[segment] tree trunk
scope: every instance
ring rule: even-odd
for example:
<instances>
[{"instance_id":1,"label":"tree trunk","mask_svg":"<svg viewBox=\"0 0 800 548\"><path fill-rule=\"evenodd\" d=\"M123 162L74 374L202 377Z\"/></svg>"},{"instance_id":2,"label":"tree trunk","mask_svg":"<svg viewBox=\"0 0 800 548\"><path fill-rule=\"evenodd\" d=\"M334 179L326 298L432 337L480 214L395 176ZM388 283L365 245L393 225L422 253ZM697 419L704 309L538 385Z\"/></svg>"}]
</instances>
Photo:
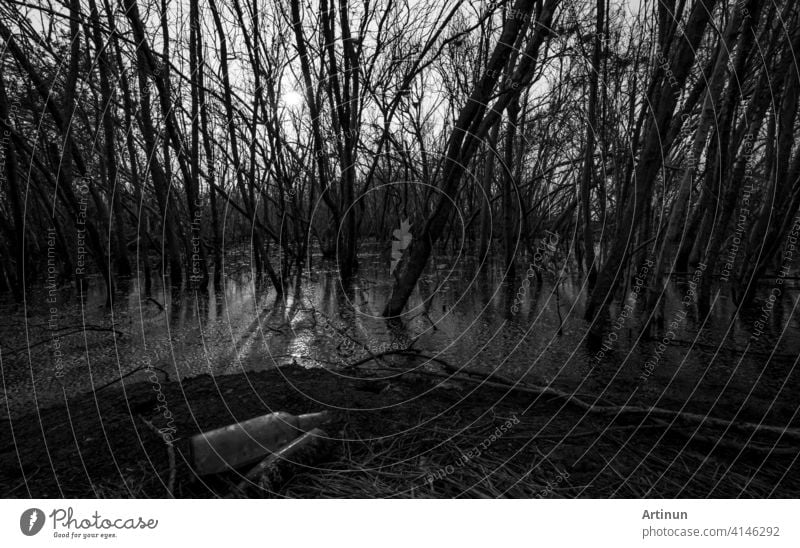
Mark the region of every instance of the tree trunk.
<instances>
[{"instance_id":1,"label":"tree trunk","mask_svg":"<svg viewBox=\"0 0 800 548\"><path fill-rule=\"evenodd\" d=\"M154 187L160 214L163 218L163 233L166 240L171 283L172 287L182 287L182 261L176 224L177 216L173 213L174 207L170 199L170 182L167 178L157 156L158 150L155 131L151 113L151 103L149 75L152 71L146 52L143 33L136 0L125 0L126 14L131 22L137 43L137 58L138 78L140 97L140 116L146 153L150 164ZM162 276L164 271L162 266Z\"/></svg>"},{"instance_id":2,"label":"tree trunk","mask_svg":"<svg viewBox=\"0 0 800 548\"><path fill-rule=\"evenodd\" d=\"M103 117L102 121L103 125L107 191L115 230L115 262L119 276L131 276L132 269L128 255L123 212L121 205L124 187L119 179L119 173L116 155L116 142L113 113L114 113L109 75L113 73L113 67L108 54L107 45L103 44L98 10L95 0L89 0L94 44L99 63L99 71Z\"/></svg>"},{"instance_id":3,"label":"tree trunk","mask_svg":"<svg viewBox=\"0 0 800 548\"><path fill-rule=\"evenodd\" d=\"M481 202L479 245L479 259L484 266L488 265L488 253L493 229L492 222L492 190L497 152L496 148L499 130L499 125L496 125L489 134L486 145L486 157L484 163L483 190L483 194Z\"/></svg>"},{"instance_id":4,"label":"tree trunk","mask_svg":"<svg viewBox=\"0 0 800 548\"><path fill-rule=\"evenodd\" d=\"M14 260L14 277L11 281L11 287L16 300L21 301L25 292L25 226L20 199L18 170L16 148L12 140L5 136L2 140L4 145L5 175L8 182L8 195L11 206L13 225L13 237L11 245L11 250ZM7 127L6 131L11 132L11 121L3 74L0 71L0 123Z\"/></svg>"},{"instance_id":5,"label":"tree trunk","mask_svg":"<svg viewBox=\"0 0 800 548\"><path fill-rule=\"evenodd\" d=\"M398 273L389 299L383 313L384 317L398 317L402 312L429 258L433 245L437 241L448 221L461 179L480 142L500 119L507 106L533 79L540 46L551 32L550 27L558 0L546 0L537 14L535 31L520 59L517 68L490 111L486 112L499 75L503 72L519 33L522 29L521 16L507 19L483 77L475 87L468 102L462 109L450 135L442 172L441 194L419 235L406 250L397 268ZM534 8L532 0L518 0L514 6L515 13L530 16Z\"/></svg>"},{"instance_id":6,"label":"tree trunk","mask_svg":"<svg viewBox=\"0 0 800 548\"><path fill-rule=\"evenodd\" d=\"M591 189L594 177L594 157L596 134L599 130L597 116L598 93L600 73L600 61L603 44L605 17L605 0L597 0L596 7L596 26L590 72L590 81L587 118L586 143L580 183L583 225L583 245L585 268L587 276L587 294L591 294L596 280L597 271L595 262L594 241L594 233L591 220Z\"/></svg>"},{"instance_id":7,"label":"tree trunk","mask_svg":"<svg viewBox=\"0 0 800 548\"><path fill-rule=\"evenodd\" d=\"M657 174L662 164L663 151L668 150L671 144L667 134L677 101L677 96L686 80L693 64L696 52L714 7L716 0L699 0L694 6L687 22L682 42L678 45L668 63L672 78L666 78L662 71L660 85L652 103L654 111L647 128L634 176L634 196L623 203L619 202L618 207L624 208L617 238L610 250L605 263L599 271L595 287L587 301L585 319L592 321L595 334L601 326L596 320L605 317L620 281L620 275L624 270L631 244L631 239L638 226L637 221L652 198L652 191Z\"/></svg>"}]
</instances>

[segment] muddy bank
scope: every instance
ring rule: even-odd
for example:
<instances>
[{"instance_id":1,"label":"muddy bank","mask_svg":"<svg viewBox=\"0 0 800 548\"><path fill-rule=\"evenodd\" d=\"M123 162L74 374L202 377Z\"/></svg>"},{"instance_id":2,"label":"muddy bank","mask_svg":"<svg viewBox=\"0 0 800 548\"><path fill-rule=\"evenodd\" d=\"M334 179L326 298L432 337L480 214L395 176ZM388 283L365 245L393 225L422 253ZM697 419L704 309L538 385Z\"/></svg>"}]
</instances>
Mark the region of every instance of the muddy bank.
<instances>
[{"instance_id":1,"label":"muddy bank","mask_svg":"<svg viewBox=\"0 0 800 548\"><path fill-rule=\"evenodd\" d=\"M336 419L327 431L336 439L331 459L293 477L273 496L334 497L434 497L719 496L800 496L797 458L790 455L751 455L714 447L706 434L693 442L659 425L626 423L619 420L587 416L556 401L495 387L448 382L418 374L384 376L363 372L346 377L326 370L290 366L243 375L199 376L182 382L153 383L131 380L15 420L1 422L3 444L0 451L0 495L7 497L166 497L170 471L166 443L145 422L175 434L174 494L178 497L210 497L227 495L238 474L209 479L196 478L189 465L188 438L195 433L280 409L296 414L329 409Z\"/></svg>"}]
</instances>

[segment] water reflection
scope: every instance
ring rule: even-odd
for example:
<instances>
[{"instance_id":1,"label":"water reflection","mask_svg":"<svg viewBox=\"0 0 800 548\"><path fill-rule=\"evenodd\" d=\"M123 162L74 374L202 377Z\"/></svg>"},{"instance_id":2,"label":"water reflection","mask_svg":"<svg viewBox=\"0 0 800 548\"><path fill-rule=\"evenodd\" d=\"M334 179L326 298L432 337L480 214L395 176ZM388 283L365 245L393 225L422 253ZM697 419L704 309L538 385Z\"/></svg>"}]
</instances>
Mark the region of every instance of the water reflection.
<instances>
[{"instance_id":1,"label":"water reflection","mask_svg":"<svg viewBox=\"0 0 800 548\"><path fill-rule=\"evenodd\" d=\"M585 345L587 327L581 318L585 289L580 277L545 275L541 283L534 276L520 298L521 278L505 281L502 268L496 263L481 269L476 261L456 256L438 256L419 283L408 306L410 311L402 325L389 323L379 317L390 294L392 280L384 251L365 246L359 276L344 289L333 265L315 259L311 273L278 301L271 286L254 277L245 264L225 275L222 291L174 292L155 279L148 293L141 278L118 283L113 309L105 309L103 288L95 284L83 297L64 289L56 304L59 332L47 327L50 308L43 289L28 294L26 311L4 304L3 345L3 378L13 414L49 402L91 390L143 366L148 359L175 379L203 374L220 375L260 370L291 363L309 367L338 368L368 355L361 347L386 348L400 340L414 339L416 348L437 359L434 363L408 358L408 367L439 367L442 360L456 367L501 373L505 376L623 401L632 395L643 403L671 400L707 413L711 406L781 414L792 408L790 394L799 387L794 364L800 350L796 312L797 286L784 287L784 298L775 304L762 336L749 340L762 309L757 305L741 311L724 292L717 296L711 316L702 324L692 306L668 343L643 337L643 319L636 311L619 326L601 359ZM678 279L668 289L663 313L668 322L681 308L687 281ZM64 378L55 376L54 332L59 335ZM642 382L643 367L658 352L659 359L650 376ZM687 398L701 382L704 389Z\"/></svg>"}]
</instances>

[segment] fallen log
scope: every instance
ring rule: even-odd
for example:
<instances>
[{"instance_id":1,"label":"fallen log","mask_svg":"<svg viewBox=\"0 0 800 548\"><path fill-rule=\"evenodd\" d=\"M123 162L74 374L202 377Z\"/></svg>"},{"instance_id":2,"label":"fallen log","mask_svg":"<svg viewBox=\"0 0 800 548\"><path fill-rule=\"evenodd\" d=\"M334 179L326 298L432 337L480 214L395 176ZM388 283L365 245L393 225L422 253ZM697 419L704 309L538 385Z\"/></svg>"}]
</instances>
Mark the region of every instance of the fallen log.
<instances>
[{"instance_id":1,"label":"fallen log","mask_svg":"<svg viewBox=\"0 0 800 548\"><path fill-rule=\"evenodd\" d=\"M328 422L330 418L327 412L307 414L296 416L282 411L257 417L193 436L190 441L190 448L194 464L194 468L198 475L205 475L223 472L249 465L257 462L265 456L279 449L302 434Z\"/></svg>"},{"instance_id":2,"label":"fallen log","mask_svg":"<svg viewBox=\"0 0 800 548\"><path fill-rule=\"evenodd\" d=\"M442 360L416 352L405 352L403 355L438 362L444 365L450 373L416 369L410 373L440 378L448 380L479 384L539 396L547 397L562 401L567 405L579 408L587 413L616 417L638 418L642 423L649 420L668 421L669 425L711 426L750 435L750 441L745 445L757 450L752 441L752 436L756 434L767 434L775 437L775 444L779 441L800 443L800 430L794 428L766 425L742 421L731 421L690 412L669 410L664 408L627 405L616 405L592 403L584 400L577 394L562 391L554 388L532 385L507 379L497 375L487 374L467 369L458 369ZM398 371L402 375L407 373L394 367L386 365L387 370ZM776 454L782 453L782 449L772 445L771 450Z\"/></svg>"}]
</instances>

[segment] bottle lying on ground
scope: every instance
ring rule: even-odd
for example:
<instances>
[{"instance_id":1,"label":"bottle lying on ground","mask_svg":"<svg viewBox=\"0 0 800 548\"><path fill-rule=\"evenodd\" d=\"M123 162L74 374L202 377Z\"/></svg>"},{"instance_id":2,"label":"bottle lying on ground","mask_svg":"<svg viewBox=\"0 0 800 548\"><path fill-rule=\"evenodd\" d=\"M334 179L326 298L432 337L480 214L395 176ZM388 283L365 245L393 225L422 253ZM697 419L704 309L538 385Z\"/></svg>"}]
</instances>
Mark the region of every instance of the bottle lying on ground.
<instances>
[{"instance_id":1,"label":"bottle lying on ground","mask_svg":"<svg viewBox=\"0 0 800 548\"><path fill-rule=\"evenodd\" d=\"M324 424L331 419L327 412L305 414L297 416L284 412L276 412L233 424L193 436L190 441L190 447L195 470L198 475L205 475L223 472L242 467L256 462L290 442L305 432Z\"/></svg>"}]
</instances>

